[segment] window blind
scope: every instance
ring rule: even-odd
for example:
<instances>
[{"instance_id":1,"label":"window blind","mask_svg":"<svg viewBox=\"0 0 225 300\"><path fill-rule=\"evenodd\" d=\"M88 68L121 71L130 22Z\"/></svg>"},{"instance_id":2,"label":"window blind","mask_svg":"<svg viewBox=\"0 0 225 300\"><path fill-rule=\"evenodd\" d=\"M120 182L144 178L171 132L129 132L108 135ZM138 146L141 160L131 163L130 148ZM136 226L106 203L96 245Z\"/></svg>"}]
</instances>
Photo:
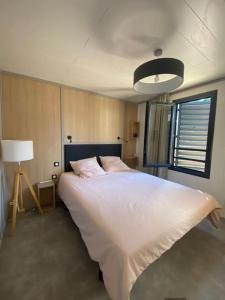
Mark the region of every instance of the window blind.
<instances>
[{"instance_id":1,"label":"window blind","mask_svg":"<svg viewBox=\"0 0 225 300\"><path fill-rule=\"evenodd\" d=\"M203 172L205 171L206 157L208 135L209 119L210 112L211 98L202 99L180 103L176 105L176 114L175 135L175 139L173 161L173 165L179 167L187 168Z\"/></svg>"}]
</instances>

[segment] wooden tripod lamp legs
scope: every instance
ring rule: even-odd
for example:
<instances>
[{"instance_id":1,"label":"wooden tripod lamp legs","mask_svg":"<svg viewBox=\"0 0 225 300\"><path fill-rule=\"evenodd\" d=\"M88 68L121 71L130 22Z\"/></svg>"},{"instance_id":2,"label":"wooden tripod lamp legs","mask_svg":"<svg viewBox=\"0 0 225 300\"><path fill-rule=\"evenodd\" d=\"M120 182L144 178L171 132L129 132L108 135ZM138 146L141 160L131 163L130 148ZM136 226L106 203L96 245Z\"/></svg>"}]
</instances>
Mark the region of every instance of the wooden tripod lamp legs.
<instances>
[{"instance_id":1,"label":"wooden tripod lamp legs","mask_svg":"<svg viewBox=\"0 0 225 300\"><path fill-rule=\"evenodd\" d=\"M15 179L14 196L13 201L12 205L13 203L12 216L12 221L11 234L13 235L15 233L16 221L17 212L18 202L19 189L20 175L21 174L17 173Z\"/></svg>"},{"instance_id":2,"label":"wooden tripod lamp legs","mask_svg":"<svg viewBox=\"0 0 225 300\"><path fill-rule=\"evenodd\" d=\"M14 196L13 200L12 219L12 223L11 232L12 236L15 232L16 224L17 211L19 203L18 199L19 197L19 188L22 192L22 180L23 176L28 187L34 201L37 207L40 214L44 213L43 212L39 202L32 185L29 180L28 176L27 175L24 171L20 170L16 175L15 179ZM21 205L22 205L21 209L22 211L24 210L23 205L22 193L21 191L20 195Z\"/></svg>"}]
</instances>

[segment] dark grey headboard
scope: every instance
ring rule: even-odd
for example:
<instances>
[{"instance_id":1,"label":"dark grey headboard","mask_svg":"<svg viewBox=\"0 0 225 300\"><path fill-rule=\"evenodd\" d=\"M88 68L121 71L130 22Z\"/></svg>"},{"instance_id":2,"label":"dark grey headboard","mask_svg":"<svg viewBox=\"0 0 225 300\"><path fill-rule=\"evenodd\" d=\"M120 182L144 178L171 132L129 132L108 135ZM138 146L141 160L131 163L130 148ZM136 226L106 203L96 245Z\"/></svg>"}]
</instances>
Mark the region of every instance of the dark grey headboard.
<instances>
[{"instance_id":1,"label":"dark grey headboard","mask_svg":"<svg viewBox=\"0 0 225 300\"><path fill-rule=\"evenodd\" d=\"M69 162L71 161L75 161L96 156L121 156L122 145L120 144L67 144L65 145L64 146L64 166L65 172L71 171L72 169Z\"/></svg>"}]
</instances>

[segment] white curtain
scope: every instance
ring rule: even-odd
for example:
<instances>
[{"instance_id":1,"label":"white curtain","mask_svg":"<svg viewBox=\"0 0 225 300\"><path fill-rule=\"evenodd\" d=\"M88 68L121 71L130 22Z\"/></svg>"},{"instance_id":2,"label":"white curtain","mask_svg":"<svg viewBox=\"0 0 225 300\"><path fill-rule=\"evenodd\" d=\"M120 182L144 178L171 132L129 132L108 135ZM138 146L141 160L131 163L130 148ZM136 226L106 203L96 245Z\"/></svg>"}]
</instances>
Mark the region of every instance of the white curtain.
<instances>
[{"instance_id":1,"label":"white curtain","mask_svg":"<svg viewBox=\"0 0 225 300\"><path fill-rule=\"evenodd\" d=\"M7 204L8 194L7 196L7 191L6 176L4 167L1 161L0 162L0 245L2 239L6 223L7 215L7 208L8 208Z\"/></svg>"},{"instance_id":2,"label":"white curtain","mask_svg":"<svg viewBox=\"0 0 225 300\"><path fill-rule=\"evenodd\" d=\"M149 147L147 155L149 161L157 163L165 163L167 159L168 150L168 146L167 142L168 138L168 115L170 111L170 106L167 105L170 104L169 94L164 94L159 96L151 102L152 104L157 103L162 105L152 105L152 113L150 117L151 119L150 126L149 130L150 130L152 134L150 134L149 139L150 139L149 143ZM165 167L154 167L150 169L150 174L166 179L167 177L167 173L168 169Z\"/></svg>"}]
</instances>

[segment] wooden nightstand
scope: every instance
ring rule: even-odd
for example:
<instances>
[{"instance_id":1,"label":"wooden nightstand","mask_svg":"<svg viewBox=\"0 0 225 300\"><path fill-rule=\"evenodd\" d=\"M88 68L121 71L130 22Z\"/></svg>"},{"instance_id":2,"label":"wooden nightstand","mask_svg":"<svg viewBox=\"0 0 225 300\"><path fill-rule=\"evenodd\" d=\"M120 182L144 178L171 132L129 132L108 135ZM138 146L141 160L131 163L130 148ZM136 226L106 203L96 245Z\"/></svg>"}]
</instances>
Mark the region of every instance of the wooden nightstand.
<instances>
[{"instance_id":1,"label":"wooden nightstand","mask_svg":"<svg viewBox=\"0 0 225 300\"><path fill-rule=\"evenodd\" d=\"M48 181L43 181L38 183L37 185L38 191L38 197L39 203L41 203L40 194L41 194L41 190L43 189L52 188L52 206L50 207L55 208L55 184L53 180L46 180Z\"/></svg>"},{"instance_id":2,"label":"wooden nightstand","mask_svg":"<svg viewBox=\"0 0 225 300\"><path fill-rule=\"evenodd\" d=\"M126 157L125 156L124 161L130 168L134 168L135 169L137 167L138 163L138 158L135 156L128 156L130 157Z\"/></svg>"}]
</instances>

